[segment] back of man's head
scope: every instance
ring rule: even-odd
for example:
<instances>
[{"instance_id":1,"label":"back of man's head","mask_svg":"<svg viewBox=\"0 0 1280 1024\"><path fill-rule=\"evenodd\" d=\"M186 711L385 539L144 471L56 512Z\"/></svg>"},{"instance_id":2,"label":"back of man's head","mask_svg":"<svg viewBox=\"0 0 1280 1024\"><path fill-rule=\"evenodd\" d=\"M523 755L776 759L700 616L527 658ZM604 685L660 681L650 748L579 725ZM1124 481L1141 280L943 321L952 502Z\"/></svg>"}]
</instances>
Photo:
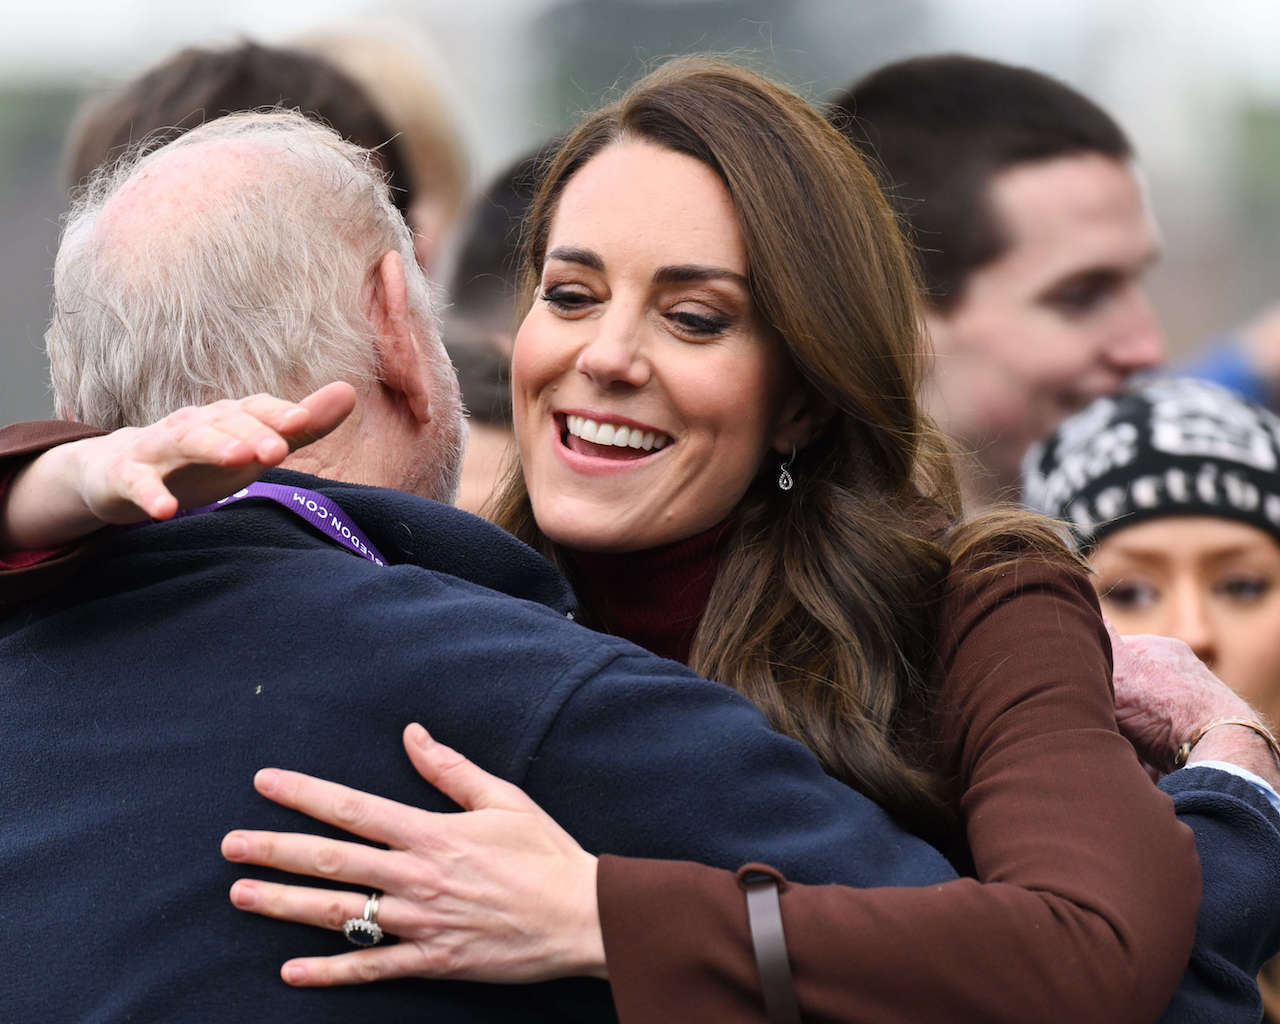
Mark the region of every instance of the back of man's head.
<instances>
[{"instance_id":1,"label":"back of man's head","mask_svg":"<svg viewBox=\"0 0 1280 1024\"><path fill-rule=\"evenodd\" d=\"M54 271L53 315L46 337L58 414L107 429L151 422L182 406L263 391L294 399L335 378L367 386L379 372L369 308L372 273L389 249L399 253L404 265L410 317L422 337L437 338L429 286L414 262L412 238L368 152L300 114L280 111L232 115L206 124L158 148L138 150L92 176L69 212Z\"/></svg>"},{"instance_id":2,"label":"back of man's head","mask_svg":"<svg viewBox=\"0 0 1280 1024\"><path fill-rule=\"evenodd\" d=\"M1133 152L1123 130L1104 110L1070 87L1035 70L962 55L943 55L910 59L885 66L853 84L831 102L830 116L845 135L870 158L890 199L913 230L929 300L943 311L958 299L969 273L1001 255L1006 241L986 197L988 182L999 172L1019 164L1093 152L1124 162Z\"/></svg>"}]
</instances>

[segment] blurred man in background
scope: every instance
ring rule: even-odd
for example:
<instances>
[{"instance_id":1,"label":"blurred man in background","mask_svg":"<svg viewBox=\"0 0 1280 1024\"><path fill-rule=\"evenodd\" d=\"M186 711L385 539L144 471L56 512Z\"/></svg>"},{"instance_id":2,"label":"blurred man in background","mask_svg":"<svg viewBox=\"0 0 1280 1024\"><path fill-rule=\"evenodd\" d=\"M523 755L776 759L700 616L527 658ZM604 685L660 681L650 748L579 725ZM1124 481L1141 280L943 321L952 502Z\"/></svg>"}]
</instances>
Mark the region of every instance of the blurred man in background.
<instances>
[{"instance_id":1,"label":"blurred man in background","mask_svg":"<svg viewBox=\"0 0 1280 1024\"><path fill-rule=\"evenodd\" d=\"M1132 374L1160 364L1165 344L1143 287L1143 277L1159 254L1159 239L1130 143L1117 123L1094 103L1062 83L1029 69L963 56L935 56L890 64L854 84L833 102L832 118L869 158L918 246L927 298L926 317L936 357L925 397L931 414L959 447L958 469L966 502L973 511L1003 498L1016 498L1020 463L1027 447L1093 398L1119 390Z\"/></svg>"},{"instance_id":2,"label":"blurred man in background","mask_svg":"<svg viewBox=\"0 0 1280 1024\"><path fill-rule=\"evenodd\" d=\"M459 507L482 516L505 478L513 448L512 405L509 368L518 321L519 245L522 223L535 194L539 172L553 154L557 139L519 157L496 175L473 204L460 229L454 263L448 284L449 306L443 313L444 343L457 372L470 418L470 429L457 503Z\"/></svg>"}]
</instances>

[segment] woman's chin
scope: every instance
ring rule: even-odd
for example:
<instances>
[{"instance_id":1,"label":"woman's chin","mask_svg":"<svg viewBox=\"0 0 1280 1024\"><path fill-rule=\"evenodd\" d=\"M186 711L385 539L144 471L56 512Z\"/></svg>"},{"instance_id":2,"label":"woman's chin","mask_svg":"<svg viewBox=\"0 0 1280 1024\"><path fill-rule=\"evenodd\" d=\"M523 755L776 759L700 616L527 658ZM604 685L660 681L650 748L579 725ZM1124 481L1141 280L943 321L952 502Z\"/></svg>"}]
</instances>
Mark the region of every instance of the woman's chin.
<instances>
[{"instance_id":1,"label":"woman's chin","mask_svg":"<svg viewBox=\"0 0 1280 1024\"><path fill-rule=\"evenodd\" d=\"M656 545L644 537L638 537L634 532L605 527L586 528L579 522L567 524L553 523L544 526L542 521L538 520L539 529L548 539L564 548L575 551L599 553L618 553L645 549Z\"/></svg>"},{"instance_id":2,"label":"woman's chin","mask_svg":"<svg viewBox=\"0 0 1280 1024\"><path fill-rule=\"evenodd\" d=\"M626 510L595 507L587 510L576 504L573 508L545 510L540 515L535 503L534 517L540 531L552 542L568 550L597 553L625 553L649 550L685 540L707 530L723 518L700 516L692 521L677 521L675 517L669 519L658 514L636 515L634 508Z\"/></svg>"},{"instance_id":3,"label":"woman's chin","mask_svg":"<svg viewBox=\"0 0 1280 1024\"><path fill-rule=\"evenodd\" d=\"M540 531L551 541L569 550L604 553L644 550L666 542L655 536L654 531L619 509L612 508L607 505L583 507L581 503L558 503L556 508L539 510L534 503L534 517Z\"/></svg>"}]
</instances>

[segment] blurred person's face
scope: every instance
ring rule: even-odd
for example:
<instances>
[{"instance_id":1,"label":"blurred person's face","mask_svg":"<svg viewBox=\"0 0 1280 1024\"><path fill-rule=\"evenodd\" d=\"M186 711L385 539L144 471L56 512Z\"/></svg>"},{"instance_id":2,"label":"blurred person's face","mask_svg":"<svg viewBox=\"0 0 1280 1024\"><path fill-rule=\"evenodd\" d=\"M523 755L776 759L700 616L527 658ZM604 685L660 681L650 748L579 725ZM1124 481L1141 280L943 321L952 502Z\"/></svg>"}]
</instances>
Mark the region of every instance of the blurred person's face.
<instances>
[{"instance_id":1,"label":"blurred person's face","mask_svg":"<svg viewBox=\"0 0 1280 1024\"><path fill-rule=\"evenodd\" d=\"M947 432L976 453L998 487L1016 484L1021 456L1032 442L1048 434L1061 420L1096 397L1117 391L1134 372L1156 366L1164 356L1163 339L1142 286L1143 275L1158 255L1158 233L1133 167L1097 153L1020 164L994 176L987 196L1007 243L1004 253L968 276L958 302L949 312L930 311L928 322L936 357L927 397L929 410Z\"/></svg>"},{"instance_id":2,"label":"blurred person's face","mask_svg":"<svg viewBox=\"0 0 1280 1024\"><path fill-rule=\"evenodd\" d=\"M1148 633L1181 638L1225 682L1271 718L1280 717L1280 546L1267 532L1241 522L1209 516L1163 518L1142 522L1107 535L1099 544L1091 560L1103 612L1121 634Z\"/></svg>"},{"instance_id":3,"label":"blurred person's face","mask_svg":"<svg viewBox=\"0 0 1280 1024\"><path fill-rule=\"evenodd\" d=\"M533 510L540 529L555 542L585 550L639 550L690 537L722 521L740 500L770 450L790 451L789 419L800 392L783 347L761 328L746 284L747 254L731 198L717 175L697 160L644 142L624 142L608 147L584 165L566 185L551 224L538 294L517 335L512 370L516 438Z\"/></svg>"},{"instance_id":4,"label":"blurred person's face","mask_svg":"<svg viewBox=\"0 0 1280 1024\"><path fill-rule=\"evenodd\" d=\"M416 260L424 272L430 277L436 273L436 265L452 222L452 209L437 197L426 195L415 199L406 210L406 220L413 233Z\"/></svg>"}]
</instances>

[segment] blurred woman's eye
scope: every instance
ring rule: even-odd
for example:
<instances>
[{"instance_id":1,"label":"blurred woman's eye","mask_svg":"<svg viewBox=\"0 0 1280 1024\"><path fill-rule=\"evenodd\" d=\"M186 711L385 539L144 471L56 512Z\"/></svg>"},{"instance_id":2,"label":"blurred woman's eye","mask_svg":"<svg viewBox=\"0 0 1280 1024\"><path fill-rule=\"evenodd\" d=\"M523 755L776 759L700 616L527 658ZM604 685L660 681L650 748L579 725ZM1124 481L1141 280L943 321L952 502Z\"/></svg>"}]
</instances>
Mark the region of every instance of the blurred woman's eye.
<instances>
[{"instance_id":1,"label":"blurred woman's eye","mask_svg":"<svg viewBox=\"0 0 1280 1024\"><path fill-rule=\"evenodd\" d=\"M1271 580L1264 576L1255 574L1242 573L1229 575L1216 581L1213 586L1214 592L1230 600L1240 603L1251 603L1262 599L1271 589Z\"/></svg>"},{"instance_id":2,"label":"blurred woman's eye","mask_svg":"<svg viewBox=\"0 0 1280 1024\"><path fill-rule=\"evenodd\" d=\"M1154 586L1139 580L1123 579L1102 588L1100 601L1119 611L1136 611L1150 609L1158 599L1159 594Z\"/></svg>"}]
</instances>

